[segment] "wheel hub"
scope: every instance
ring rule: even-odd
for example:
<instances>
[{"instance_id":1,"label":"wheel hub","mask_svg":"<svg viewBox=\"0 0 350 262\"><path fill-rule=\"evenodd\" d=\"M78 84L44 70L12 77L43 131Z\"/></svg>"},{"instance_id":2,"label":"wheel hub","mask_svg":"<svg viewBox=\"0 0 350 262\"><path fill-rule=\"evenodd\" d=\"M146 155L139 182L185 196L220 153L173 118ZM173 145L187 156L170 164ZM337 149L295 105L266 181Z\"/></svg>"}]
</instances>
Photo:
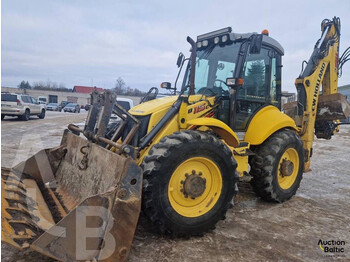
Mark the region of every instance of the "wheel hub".
<instances>
[{"instance_id":1,"label":"wheel hub","mask_svg":"<svg viewBox=\"0 0 350 262\"><path fill-rule=\"evenodd\" d=\"M282 177L289 176L291 176L293 173L294 169L294 165L292 161L285 159L284 158L280 166L280 170Z\"/></svg>"},{"instance_id":2,"label":"wheel hub","mask_svg":"<svg viewBox=\"0 0 350 262\"><path fill-rule=\"evenodd\" d=\"M181 190L187 199L188 196L194 199L197 197L201 196L204 192L206 188L206 179L201 177L203 172L199 172L197 175L195 171L196 170L192 170L192 174L191 175L185 174L186 178L185 180L180 182L183 184L183 189Z\"/></svg>"}]
</instances>

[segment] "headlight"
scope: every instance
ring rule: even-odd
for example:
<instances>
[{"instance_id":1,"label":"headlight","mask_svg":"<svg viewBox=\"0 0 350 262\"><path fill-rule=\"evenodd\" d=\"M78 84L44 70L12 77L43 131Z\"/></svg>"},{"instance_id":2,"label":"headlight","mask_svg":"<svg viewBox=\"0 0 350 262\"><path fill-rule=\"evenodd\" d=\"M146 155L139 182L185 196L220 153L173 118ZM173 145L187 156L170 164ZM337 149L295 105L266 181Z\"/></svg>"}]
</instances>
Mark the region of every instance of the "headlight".
<instances>
[{"instance_id":1,"label":"headlight","mask_svg":"<svg viewBox=\"0 0 350 262\"><path fill-rule=\"evenodd\" d=\"M218 44L219 42L219 37L215 37L214 40L214 44Z\"/></svg>"},{"instance_id":2,"label":"headlight","mask_svg":"<svg viewBox=\"0 0 350 262\"><path fill-rule=\"evenodd\" d=\"M202 42L198 42L197 44L197 48L201 48L202 46Z\"/></svg>"},{"instance_id":3,"label":"headlight","mask_svg":"<svg viewBox=\"0 0 350 262\"><path fill-rule=\"evenodd\" d=\"M222 42L224 43L228 40L228 36L227 35L223 35L225 36L222 36Z\"/></svg>"},{"instance_id":4,"label":"headlight","mask_svg":"<svg viewBox=\"0 0 350 262\"><path fill-rule=\"evenodd\" d=\"M203 47L209 46L208 45L208 40L204 40L202 43Z\"/></svg>"}]
</instances>

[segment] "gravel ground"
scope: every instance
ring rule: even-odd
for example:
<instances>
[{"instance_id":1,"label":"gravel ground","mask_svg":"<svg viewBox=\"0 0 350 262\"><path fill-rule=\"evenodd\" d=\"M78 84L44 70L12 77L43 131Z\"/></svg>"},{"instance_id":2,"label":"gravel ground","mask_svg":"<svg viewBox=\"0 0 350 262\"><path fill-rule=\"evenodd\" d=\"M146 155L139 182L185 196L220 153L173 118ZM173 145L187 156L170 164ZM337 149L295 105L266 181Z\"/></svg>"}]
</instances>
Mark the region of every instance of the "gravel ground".
<instances>
[{"instance_id":1,"label":"gravel ground","mask_svg":"<svg viewBox=\"0 0 350 262\"><path fill-rule=\"evenodd\" d=\"M316 140L314 146L314 154L311 165L312 171L304 175L299 191L295 197L283 204L273 204L264 202L258 199L252 192L248 183L241 182L239 186L240 192L235 201L235 207L228 211L226 220L219 222L215 230L202 237L186 239L172 239L160 236L145 218L141 216L128 261L264 261L309 261L350 260L350 126L342 126L340 132L331 140ZM62 132L68 123L82 123L86 116L86 112L75 114L52 112L48 112L44 121L34 117L28 122L19 121L15 118L6 118L2 122L2 147L1 166L11 167L43 148L51 147L59 144ZM48 258L31 251L19 251L6 244L2 243L2 249L1 260L6 261L53 261ZM317 244L320 239L325 240L342 240L346 242L343 253L338 254L324 253Z\"/></svg>"}]
</instances>

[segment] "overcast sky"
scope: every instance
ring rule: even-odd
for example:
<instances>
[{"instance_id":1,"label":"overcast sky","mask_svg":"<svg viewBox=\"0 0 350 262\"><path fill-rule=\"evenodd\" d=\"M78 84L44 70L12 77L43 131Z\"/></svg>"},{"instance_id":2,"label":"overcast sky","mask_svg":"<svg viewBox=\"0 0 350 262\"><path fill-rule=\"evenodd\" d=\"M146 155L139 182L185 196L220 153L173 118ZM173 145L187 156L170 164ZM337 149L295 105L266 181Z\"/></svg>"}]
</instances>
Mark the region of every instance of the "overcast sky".
<instances>
[{"instance_id":1,"label":"overcast sky","mask_svg":"<svg viewBox=\"0 0 350 262\"><path fill-rule=\"evenodd\" d=\"M259 32L266 28L270 31L270 35L280 42L286 51L283 60L283 90L294 91L294 82L301 69L301 61L308 60L316 41L320 36L320 23L325 18L331 18L336 15L341 18L342 30L340 53L350 44L350 1L308 1L304 0L272 1L255 0L251 1L140 1L69 0L65 1L29 0L2 0L2 39L1 43L2 55L2 86L16 87L22 80L32 82L49 80L64 83L69 89L76 85L93 85L105 88L112 88L120 75L130 87L146 90L153 86L158 86L163 81L174 82L177 72L176 59L180 50L188 57L189 44L185 41L187 34L193 38L200 34L225 27L231 26L234 32ZM344 66L343 76L339 81L339 85L350 84L350 64Z\"/></svg>"}]
</instances>

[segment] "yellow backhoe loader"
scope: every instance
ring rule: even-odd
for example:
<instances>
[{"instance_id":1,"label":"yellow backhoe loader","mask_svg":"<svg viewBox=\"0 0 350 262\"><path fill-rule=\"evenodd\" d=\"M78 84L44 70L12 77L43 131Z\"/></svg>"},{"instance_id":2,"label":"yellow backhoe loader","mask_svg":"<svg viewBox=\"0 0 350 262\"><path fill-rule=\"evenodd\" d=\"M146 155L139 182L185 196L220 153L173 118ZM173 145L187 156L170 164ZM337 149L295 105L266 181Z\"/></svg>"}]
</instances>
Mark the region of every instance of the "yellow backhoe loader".
<instances>
[{"instance_id":1,"label":"yellow backhoe loader","mask_svg":"<svg viewBox=\"0 0 350 262\"><path fill-rule=\"evenodd\" d=\"M337 130L339 120L349 116L349 104L337 91L338 72L348 59L348 51L339 59L340 20L336 17L330 20L324 20L321 25L321 37L317 42L307 65L296 80L297 102L286 105L284 109L285 113L281 113L281 75L283 47L264 30L261 34L253 33L241 34L233 33L230 27L198 36L196 41L187 37L192 52L188 59L181 52L177 61L179 72L185 67L183 83L179 92L166 81L160 86L170 90L176 95L150 100L146 97L143 103L127 111L115 103L116 95L109 91L91 93L92 104L84 128L69 124L58 147L43 150L13 168L2 168L2 240L20 249L30 248L60 261L125 261L128 255L141 208L146 216L158 227L161 233L177 237L199 235L213 229L219 220L224 219L228 208L232 207L239 177L250 173L252 187L258 196L267 201L282 202L291 198L297 191L304 172L310 171L310 161L315 132L318 137L329 139ZM122 119L111 129L108 125L112 112Z\"/></svg>"}]
</instances>

